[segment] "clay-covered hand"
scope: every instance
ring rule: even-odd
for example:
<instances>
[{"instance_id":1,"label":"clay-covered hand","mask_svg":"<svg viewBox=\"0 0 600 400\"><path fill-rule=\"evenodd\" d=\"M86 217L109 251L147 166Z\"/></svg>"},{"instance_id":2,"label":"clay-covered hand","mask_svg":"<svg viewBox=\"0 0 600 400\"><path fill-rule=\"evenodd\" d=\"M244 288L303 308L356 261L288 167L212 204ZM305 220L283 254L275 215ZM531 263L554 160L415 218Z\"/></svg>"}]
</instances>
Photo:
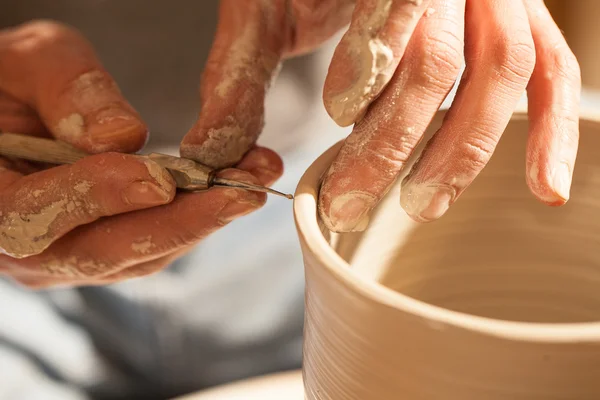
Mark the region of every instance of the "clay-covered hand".
<instances>
[{"instance_id":1,"label":"clay-covered hand","mask_svg":"<svg viewBox=\"0 0 600 400\"><path fill-rule=\"evenodd\" d=\"M104 284L155 272L189 249L200 240L229 222L262 206L266 201L265 194L219 187L204 193L176 194L175 183L166 170L147 158L123 153L138 151L146 143L147 129L140 117L121 95L117 86L101 65L87 41L73 29L51 22L37 21L0 32L0 132L15 132L39 136L55 137L93 154L74 164L44 169L20 160L0 159L0 254L0 272L31 288L57 285ZM283 172L280 158L270 150L254 147L236 167L222 171L221 176L269 186Z\"/></svg>"},{"instance_id":2,"label":"clay-covered hand","mask_svg":"<svg viewBox=\"0 0 600 400\"><path fill-rule=\"evenodd\" d=\"M562 205L568 200L578 141L578 111L581 82L578 63L542 0L355 0L270 0L245 2L243 7L237 0L222 0L220 24L209 67L204 77L203 93L206 107L197 125L183 141L182 152L205 161L218 142L232 143L231 153L213 160L217 165L233 163L259 135L262 122L264 94L280 58L311 49L350 21L350 25L334 54L324 88L324 103L331 117L341 126L355 125L326 175L320 192L319 209L326 226L337 232L362 230L366 227L370 211L380 200L405 166L431 120L456 81L465 61L465 69L457 94L441 128L434 136L402 185L400 204L413 219L423 222L440 218L482 170L490 158L522 94L528 90L530 127L525 174L529 186L535 197L549 205ZM232 137L243 138L234 143Z\"/></svg>"}]
</instances>

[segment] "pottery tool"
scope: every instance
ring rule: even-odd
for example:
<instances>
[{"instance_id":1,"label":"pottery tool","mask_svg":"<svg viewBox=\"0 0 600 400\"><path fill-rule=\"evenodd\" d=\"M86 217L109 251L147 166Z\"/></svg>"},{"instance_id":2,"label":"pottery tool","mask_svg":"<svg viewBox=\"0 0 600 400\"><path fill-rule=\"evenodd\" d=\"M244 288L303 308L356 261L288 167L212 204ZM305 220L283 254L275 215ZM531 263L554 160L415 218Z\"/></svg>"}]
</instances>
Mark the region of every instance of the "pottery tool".
<instances>
[{"instance_id":1,"label":"pottery tool","mask_svg":"<svg viewBox=\"0 0 600 400\"><path fill-rule=\"evenodd\" d=\"M187 191L196 192L205 191L215 186L235 188L272 194L292 199L292 195L283 193L263 186L217 177L218 170L213 169L192 160L159 153L151 153L146 156L160 165L168 171L175 180L177 188ZM33 161L59 165L74 163L84 157L90 155L66 143L54 140L12 133L0 133L0 155Z\"/></svg>"}]
</instances>

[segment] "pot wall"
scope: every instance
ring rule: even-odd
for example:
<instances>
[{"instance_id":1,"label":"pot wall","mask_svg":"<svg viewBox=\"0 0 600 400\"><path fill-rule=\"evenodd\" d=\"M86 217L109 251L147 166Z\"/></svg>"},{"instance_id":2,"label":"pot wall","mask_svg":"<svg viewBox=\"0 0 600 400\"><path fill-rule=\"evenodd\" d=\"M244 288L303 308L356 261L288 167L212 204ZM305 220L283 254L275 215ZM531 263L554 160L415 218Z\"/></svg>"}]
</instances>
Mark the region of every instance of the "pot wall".
<instances>
[{"instance_id":1,"label":"pot wall","mask_svg":"<svg viewBox=\"0 0 600 400\"><path fill-rule=\"evenodd\" d=\"M492 161L478 180L462 196L447 215L436 222L424 225L411 222L398 206L399 187L394 188L380 206L365 234L331 234L317 220L315 204L319 178L338 150L334 146L311 166L298 186L295 213L305 264L306 292L304 363L305 395L308 400L394 400L398 399L491 400L510 399L595 400L600 398L600 308L600 165L600 130L598 122L582 120L581 151L576 168L571 202L565 207L551 208L535 202L524 182L524 146L528 127L523 114L515 115ZM441 124L442 112L432 124L429 135Z\"/></svg>"}]
</instances>

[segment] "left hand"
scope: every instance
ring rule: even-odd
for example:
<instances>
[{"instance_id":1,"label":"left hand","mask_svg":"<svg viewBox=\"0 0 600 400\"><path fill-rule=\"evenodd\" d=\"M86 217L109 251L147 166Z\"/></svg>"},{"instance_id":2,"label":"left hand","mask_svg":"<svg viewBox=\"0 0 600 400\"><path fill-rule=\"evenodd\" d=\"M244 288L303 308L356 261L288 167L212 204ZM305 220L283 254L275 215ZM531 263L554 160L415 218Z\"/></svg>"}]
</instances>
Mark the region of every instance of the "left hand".
<instances>
[{"instance_id":1,"label":"left hand","mask_svg":"<svg viewBox=\"0 0 600 400\"><path fill-rule=\"evenodd\" d=\"M335 52L325 84L324 99L328 112L341 126L355 125L323 182L319 202L320 215L329 229L339 232L365 229L369 213L390 187L419 142L427 126L452 87L466 57L466 69L453 104L444 122L403 184L401 205L417 221L432 221L442 216L487 164L523 92L528 89L530 127L526 165L526 180L534 196L548 205L562 205L568 200L578 141L578 111L581 82L578 63L542 0L355 0L324 0L272 0L252 1L222 0L218 31L203 79L202 92L203 107L198 122L182 142L181 154L219 168L237 162L259 136L263 122L265 93L280 61L284 57L312 50L351 20L350 26Z\"/></svg>"},{"instance_id":2,"label":"left hand","mask_svg":"<svg viewBox=\"0 0 600 400\"><path fill-rule=\"evenodd\" d=\"M50 21L32 21L9 29L0 30L0 132L12 132L59 139L92 154L73 164L47 168L20 160L0 157L0 273L30 288L58 286L101 285L150 274L165 268L171 261L189 251L202 239L240 217L258 209L266 203L266 194L219 186L203 193L176 193L175 183L168 172L148 158L124 153L135 152L143 146L147 137L147 128L140 116L122 95L115 81L101 64L90 43L76 29ZM221 177L262 185L271 185L282 173L282 161L273 151L255 146L235 167L218 172Z\"/></svg>"}]
</instances>

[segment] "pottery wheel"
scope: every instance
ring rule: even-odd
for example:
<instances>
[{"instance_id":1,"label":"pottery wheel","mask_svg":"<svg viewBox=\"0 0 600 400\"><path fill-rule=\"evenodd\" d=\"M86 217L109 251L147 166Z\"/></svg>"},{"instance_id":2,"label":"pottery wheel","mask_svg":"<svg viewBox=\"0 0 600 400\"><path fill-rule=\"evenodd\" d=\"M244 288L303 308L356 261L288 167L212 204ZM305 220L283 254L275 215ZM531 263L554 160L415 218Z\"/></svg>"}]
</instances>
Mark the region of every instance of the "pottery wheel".
<instances>
[{"instance_id":1,"label":"pottery wheel","mask_svg":"<svg viewBox=\"0 0 600 400\"><path fill-rule=\"evenodd\" d=\"M179 398L173 400L284 400L304 400L304 393L302 375L300 370L296 371L274 374L232 383Z\"/></svg>"}]
</instances>

